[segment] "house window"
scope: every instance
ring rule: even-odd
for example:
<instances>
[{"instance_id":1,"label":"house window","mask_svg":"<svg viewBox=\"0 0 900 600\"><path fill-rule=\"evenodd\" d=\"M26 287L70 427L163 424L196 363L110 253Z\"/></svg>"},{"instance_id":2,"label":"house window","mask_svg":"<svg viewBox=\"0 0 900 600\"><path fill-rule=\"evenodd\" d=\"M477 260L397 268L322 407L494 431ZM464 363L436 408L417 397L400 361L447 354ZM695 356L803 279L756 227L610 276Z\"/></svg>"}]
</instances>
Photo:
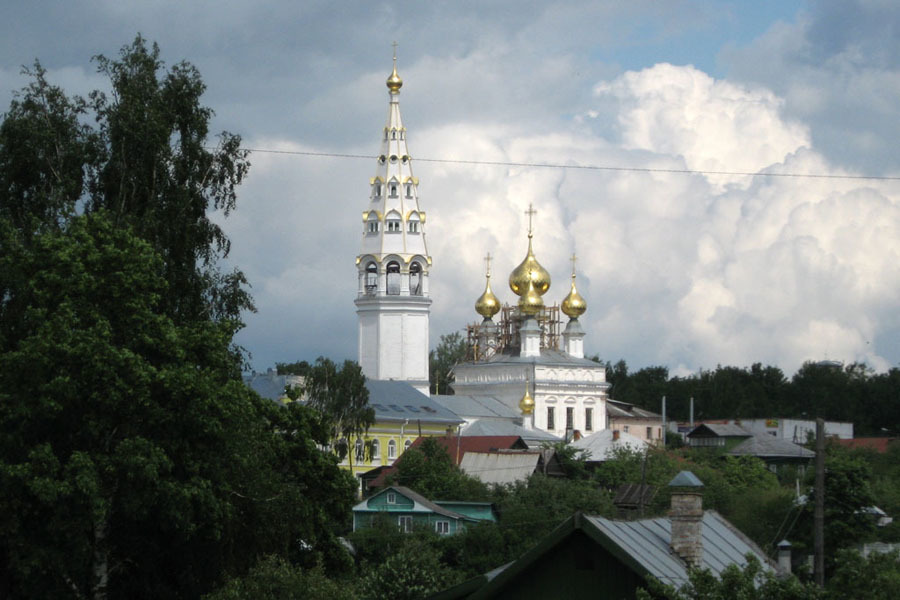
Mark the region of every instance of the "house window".
<instances>
[{"instance_id":1,"label":"house window","mask_svg":"<svg viewBox=\"0 0 900 600\"><path fill-rule=\"evenodd\" d=\"M380 458L380 445L379 440L373 439L371 442L371 452L373 461Z\"/></svg>"},{"instance_id":2,"label":"house window","mask_svg":"<svg viewBox=\"0 0 900 600\"><path fill-rule=\"evenodd\" d=\"M398 516L398 527L400 532L404 533L408 533L412 532L413 528L413 516Z\"/></svg>"},{"instance_id":3,"label":"house window","mask_svg":"<svg viewBox=\"0 0 900 600\"><path fill-rule=\"evenodd\" d=\"M396 494L393 492L388 492L386 496L386 500L388 504L396 504Z\"/></svg>"},{"instance_id":4,"label":"house window","mask_svg":"<svg viewBox=\"0 0 900 600\"><path fill-rule=\"evenodd\" d=\"M423 279L422 274L422 266L417 262L413 262L410 266L409 281L410 293L411 295L420 296L422 295L422 283Z\"/></svg>"},{"instance_id":5,"label":"house window","mask_svg":"<svg viewBox=\"0 0 900 600\"><path fill-rule=\"evenodd\" d=\"M391 183L390 186L389 190L390 190L389 196L392 198L396 198L398 197L397 188L397 184L395 183ZM391 157L394 158L396 157Z\"/></svg>"},{"instance_id":6,"label":"house window","mask_svg":"<svg viewBox=\"0 0 900 600\"><path fill-rule=\"evenodd\" d=\"M382 188L381 183L376 183L374 186L374 196L377 198L381 196L382 192Z\"/></svg>"},{"instance_id":7,"label":"house window","mask_svg":"<svg viewBox=\"0 0 900 600\"><path fill-rule=\"evenodd\" d=\"M566 430L574 430L574 407L566 407Z\"/></svg>"},{"instance_id":8,"label":"house window","mask_svg":"<svg viewBox=\"0 0 900 600\"><path fill-rule=\"evenodd\" d=\"M623 427L623 431L626 433L630 432L629 431L629 427L628 425L624 425Z\"/></svg>"},{"instance_id":9,"label":"house window","mask_svg":"<svg viewBox=\"0 0 900 600\"><path fill-rule=\"evenodd\" d=\"M391 219L386 222L386 231L390 233L399 233L401 229L401 225L400 221L395 219Z\"/></svg>"},{"instance_id":10,"label":"house window","mask_svg":"<svg viewBox=\"0 0 900 600\"><path fill-rule=\"evenodd\" d=\"M418 233L418 221L409 221L408 226L408 232L411 233Z\"/></svg>"},{"instance_id":11,"label":"house window","mask_svg":"<svg viewBox=\"0 0 900 600\"><path fill-rule=\"evenodd\" d=\"M392 460L396 458L396 444L395 440L391 439L388 443L388 459Z\"/></svg>"},{"instance_id":12,"label":"house window","mask_svg":"<svg viewBox=\"0 0 900 600\"><path fill-rule=\"evenodd\" d=\"M361 439L357 438L355 445L355 456L357 462L362 462L364 459L364 445Z\"/></svg>"},{"instance_id":13,"label":"house window","mask_svg":"<svg viewBox=\"0 0 900 600\"><path fill-rule=\"evenodd\" d=\"M435 524L435 529L436 533L444 535L449 533L449 525L450 525L449 521L436 521Z\"/></svg>"},{"instance_id":14,"label":"house window","mask_svg":"<svg viewBox=\"0 0 900 600\"><path fill-rule=\"evenodd\" d=\"M387 288L386 293L389 295L400 295L400 265L395 261L393 261L388 263L386 267L387 279Z\"/></svg>"},{"instance_id":15,"label":"house window","mask_svg":"<svg viewBox=\"0 0 900 600\"><path fill-rule=\"evenodd\" d=\"M589 407L585 409L585 431L593 431L593 409Z\"/></svg>"},{"instance_id":16,"label":"house window","mask_svg":"<svg viewBox=\"0 0 900 600\"><path fill-rule=\"evenodd\" d=\"M547 430L551 430L555 429L555 411L554 407L547 407Z\"/></svg>"},{"instance_id":17,"label":"house window","mask_svg":"<svg viewBox=\"0 0 900 600\"><path fill-rule=\"evenodd\" d=\"M367 224L367 233L374 234L378 233L379 229L378 225L378 221L374 220L370 220Z\"/></svg>"},{"instance_id":18,"label":"house window","mask_svg":"<svg viewBox=\"0 0 900 600\"><path fill-rule=\"evenodd\" d=\"M404 451L408 450L411 445L412 441L408 439L408 440L405 441L404 446Z\"/></svg>"},{"instance_id":19,"label":"house window","mask_svg":"<svg viewBox=\"0 0 900 600\"><path fill-rule=\"evenodd\" d=\"M646 430L646 439L648 440L652 440L652 434L653 428L651 427L647 427Z\"/></svg>"}]
</instances>

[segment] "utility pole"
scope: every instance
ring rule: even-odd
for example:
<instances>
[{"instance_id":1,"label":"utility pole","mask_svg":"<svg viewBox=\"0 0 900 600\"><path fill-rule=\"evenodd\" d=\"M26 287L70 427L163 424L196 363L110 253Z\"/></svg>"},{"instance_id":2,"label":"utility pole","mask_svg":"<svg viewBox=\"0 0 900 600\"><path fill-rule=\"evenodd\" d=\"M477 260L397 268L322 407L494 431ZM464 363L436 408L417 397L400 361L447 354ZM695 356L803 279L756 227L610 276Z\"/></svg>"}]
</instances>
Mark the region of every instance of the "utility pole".
<instances>
[{"instance_id":1,"label":"utility pole","mask_svg":"<svg viewBox=\"0 0 900 600\"><path fill-rule=\"evenodd\" d=\"M825 473L825 445L824 422L823 418L817 418L816 425L815 497L814 522L814 552L815 556L814 569L814 578L817 586L824 587L824 501L825 483L824 479Z\"/></svg>"},{"instance_id":2,"label":"utility pole","mask_svg":"<svg viewBox=\"0 0 900 600\"><path fill-rule=\"evenodd\" d=\"M667 426L668 428L666 413L666 396L663 394L661 403L662 415L662 444L663 448L666 448L667 438Z\"/></svg>"}]
</instances>

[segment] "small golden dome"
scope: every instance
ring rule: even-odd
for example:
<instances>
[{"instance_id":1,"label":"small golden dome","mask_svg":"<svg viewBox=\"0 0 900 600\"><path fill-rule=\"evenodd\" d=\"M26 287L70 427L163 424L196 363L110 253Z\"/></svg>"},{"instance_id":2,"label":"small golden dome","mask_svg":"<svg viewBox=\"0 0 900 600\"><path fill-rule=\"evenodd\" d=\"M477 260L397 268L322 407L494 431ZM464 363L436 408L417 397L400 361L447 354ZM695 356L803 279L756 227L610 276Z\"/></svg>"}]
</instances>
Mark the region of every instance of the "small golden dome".
<instances>
[{"instance_id":1,"label":"small golden dome","mask_svg":"<svg viewBox=\"0 0 900 600\"><path fill-rule=\"evenodd\" d=\"M526 390L524 395L519 403L519 407L523 415L530 415L534 412L535 403L529 392L529 383L526 378Z\"/></svg>"},{"instance_id":2,"label":"small golden dome","mask_svg":"<svg viewBox=\"0 0 900 600\"><path fill-rule=\"evenodd\" d=\"M544 304L540 294L537 291L533 280L527 278L527 291L521 295L518 305L519 308L522 313L528 316L533 316L539 313Z\"/></svg>"},{"instance_id":3,"label":"small golden dome","mask_svg":"<svg viewBox=\"0 0 900 600\"><path fill-rule=\"evenodd\" d=\"M534 290L538 295L542 295L547 292L550 286L551 280L549 272L539 264L534 255L532 247L532 235L529 234L528 252L526 257L519 266L512 271L509 277L509 284L512 291L519 296L523 296L528 289L529 283L533 284Z\"/></svg>"},{"instance_id":4,"label":"small golden dome","mask_svg":"<svg viewBox=\"0 0 900 600\"><path fill-rule=\"evenodd\" d=\"M496 296L493 293L490 286L490 275L487 275L486 280L486 287L484 292L478 299L475 304L476 312L483 317L490 318L500 311L500 303Z\"/></svg>"},{"instance_id":5,"label":"small golden dome","mask_svg":"<svg viewBox=\"0 0 900 600\"><path fill-rule=\"evenodd\" d=\"M571 318L575 319L582 315L586 310L587 307L586 302L582 296L578 293L575 284L575 275L573 272L570 292L563 301L561 307L562 312Z\"/></svg>"},{"instance_id":6,"label":"small golden dome","mask_svg":"<svg viewBox=\"0 0 900 600\"><path fill-rule=\"evenodd\" d=\"M399 76L397 72L396 63L396 55L394 58L394 64L392 73L388 79L387 78L386 84L391 93L394 94L398 93L403 84L402 80Z\"/></svg>"}]
</instances>

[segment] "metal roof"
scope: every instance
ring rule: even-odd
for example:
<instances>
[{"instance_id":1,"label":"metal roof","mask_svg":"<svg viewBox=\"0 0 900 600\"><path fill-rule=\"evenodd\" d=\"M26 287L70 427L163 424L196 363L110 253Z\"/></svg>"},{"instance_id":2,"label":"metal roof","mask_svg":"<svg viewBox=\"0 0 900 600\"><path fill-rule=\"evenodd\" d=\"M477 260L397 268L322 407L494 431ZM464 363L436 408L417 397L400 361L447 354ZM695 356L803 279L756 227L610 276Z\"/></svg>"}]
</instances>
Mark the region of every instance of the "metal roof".
<instances>
[{"instance_id":1,"label":"metal roof","mask_svg":"<svg viewBox=\"0 0 900 600\"><path fill-rule=\"evenodd\" d=\"M660 414L644 409L632 404L611 399L607 399L607 415L612 418L618 417L623 418L634 418L658 420L663 419Z\"/></svg>"},{"instance_id":2,"label":"metal roof","mask_svg":"<svg viewBox=\"0 0 900 600\"><path fill-rule=\"evenodd\" d=\"M651 575L663 582L678 587L688 582L688 567L670 548L671 536L671 521L667 518L660 518L631 521L622 521L586 516L586 520ZM704 512L701 531L703 551L700 567L710 570L717 578L727 566L734 564L742 567L747 564L745 556L749 553L755 554L762 564L771 568L769 561L761 549L732 526L715 511L709 510Z\"/></svg>"},{"instance_id":3,"label":"metal roof","mask_svg":"<svg viewBox=\"0 0 900 600\"><path fill-rule=\"evenodd\" d=\"M457 415L466 418L500 418L517 419L521 416L518 412L508 406L495 397L491 396L449 395L434 395L431 399Z\"/></svg>"},{"instance_id":4,"label":"metal roof","mask_svg":"<svg viewBox=\"0 0 900 600\"><path fill-rule=\"evenodd\" d=\"M404 486L389 486L354 506L352 510L355 512L380 512L385 510L381 508L375 509L369 508L368 504L375 498L390 491L394 491L406 497L414 502L414 507L406 512L431 512L459 520L476 521L477 519L460 514L442 507L430 501L423 496Z\"/></svg>"},{"instance_id":5,"label":"metal roof","mask_svg":"<svg viewBox=\"0 0 900 600\"><path fill-rule=\"evenodd\" d=\"M588 452L587 460L591 462L601 462L610 458L610 454L618 449L623 448L639 451L644 449L649 445L643 440L625 432L619 432L619 438L614 440L613 430L605 429L571 443L572 447Z\"/></svg>"},{"instance_id":6,"label":"metal roof","mask_svg":"<svg viewBox=\"0 0 900 600\"><path fill-rule=\"evenodd\" d=\"M700 437L705 435L711 433L716 437L751 437L753 434L739 425L731 424L715 424L707 423L699 425L687 434L690 438L696 436Z\"/></svg>"},{"instance_id":7,"label":"metal roof","mask_svg":"<svg viewBox=\"0 0 900 600\"><path fill-rule=\"evenodd\" d=\"M774 459L780 458L811 459L815 457L815 452L782 438L764 433L758 433L734 447L728 454L739 456L744 455L755 456L763 459L767 458Z\"/></svg>"},{"instance_id":8,"label":"metal roof","mask_svg":"<svg viewBox=\"0 0 900 600\"><path fill-rule=\"evenodd\" d=\"M242 375L243 382L262 397L282 404L283 399L287 397L285 393L286 386L291 385L299 385L302 381L303 377L295 375L279 375L273 371L263 373L246 373Z\"/></svg>"},{"instance_id":9,"label":"metal roof","mask_svg":"<svg viewBox=\"0 0 900 600\"><path fill-rule=\"evenodd\" d=\"M494 452L488 453L468 452L464 455L460 464L460 469L468 475L475 477L487 484L505 484L528 479L535 472L541 457L541 452Z\"/></svg>"},{"instance_id":10,"label":"metal roof","mask_svg":"<svg viewBox=\"0 0 900 600\"><path fill-rule=\"evenodd\" d=\"M520 436L530 447L539 446L544 443L555 443L564 440L547 432L537 429L528 429L509 421L486 419L477 419L461 430L462 437L471 436Z\"/></svg>"},{"instance_id":11,"label":"metal roof","mask_svg":"<svg viewBox=\"0 0 900 600\"><path fill-rule=\"evenodd\" d=\"M452 424L459 424L464 422L454 413L417 390L410 384L404 381L382 380L367 380L365 384L369 392L369 405L374 409L376 421L422 421Z\"/></svg>"},{"instance_id":12,"label":"metal roof","mask_svg":"<svg viewBox=\"0 0 900 600\"><path fill-rule=\"evenodd\" d=\"M460 366L473 367L489 364L501 364L505 363L516 364L530 364L564 366L576 366L605 369L604 365L588 359L573 357L566 353L558 350L543 348L540 351L540 355L535 357L523 357L518 354L520 348L515 348L509 353L495 354L486 361L462 363Z\"/></svg>"}]
</instances>

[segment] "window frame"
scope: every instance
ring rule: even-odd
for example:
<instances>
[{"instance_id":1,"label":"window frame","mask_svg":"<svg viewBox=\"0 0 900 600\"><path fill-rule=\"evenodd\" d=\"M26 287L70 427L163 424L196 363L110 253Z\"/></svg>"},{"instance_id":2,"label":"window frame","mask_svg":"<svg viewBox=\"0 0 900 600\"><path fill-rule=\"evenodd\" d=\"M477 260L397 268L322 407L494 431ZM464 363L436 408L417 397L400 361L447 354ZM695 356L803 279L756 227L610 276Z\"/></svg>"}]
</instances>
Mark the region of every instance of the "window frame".
<instances>
[{"instance_id":1,"label":"window frame","mask_svg":"<svg viewBox=\"0 0 900 600\"><path fill-rule=\"evenodd\" d=\"M410 515L398 515L398 528L401 533L412 533L413 529L413 517Z\"/></svg>"},{"instance_id":2,"label":"window frame","mask_svg":"<svg viewBox=\"0 0 900 600\"><path fill-rule=\"evenodd\" d=\"M555 407L551 406L547 406L547 430L555 430Z\"/></svg>"},{"instance_id":3,"label":"window frame","mask_svg":"<svg viewBox=\"0 0 900 600\"><path fill-rule=\"evenodd\" d=\"M435 532L440 535L449 535L450 531L450 521L446 520L439 520L435 522Z\"/></svg>"}]
</instances>

